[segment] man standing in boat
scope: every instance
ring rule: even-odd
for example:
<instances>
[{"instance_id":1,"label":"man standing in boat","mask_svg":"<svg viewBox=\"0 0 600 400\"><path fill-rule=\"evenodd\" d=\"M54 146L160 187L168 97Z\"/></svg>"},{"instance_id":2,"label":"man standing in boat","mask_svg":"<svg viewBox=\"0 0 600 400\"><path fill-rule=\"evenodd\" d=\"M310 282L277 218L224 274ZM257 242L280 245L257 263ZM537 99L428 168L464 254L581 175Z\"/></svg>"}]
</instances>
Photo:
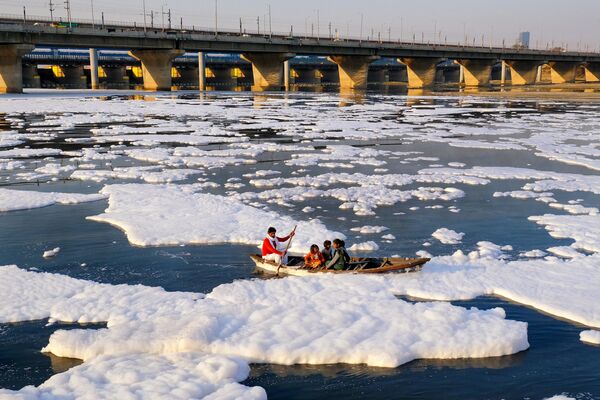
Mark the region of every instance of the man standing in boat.
<instances>
[{"instance_id":1,"label":"man standing in boat","mask_svg":"<svg viewBox=\"0 0 600 400\"><path fill-rule=\"evenodd\" d=\"M295 232L293 231L288 235L284 237L276 237L276 229L273 227L268 227L267 235L263 241L262 250L262 257L264 260L276 262L274 263L279 264L287 264L287 252L278 250L278 244L286 242L294 236Z\"/></svg>"}]
</instances>

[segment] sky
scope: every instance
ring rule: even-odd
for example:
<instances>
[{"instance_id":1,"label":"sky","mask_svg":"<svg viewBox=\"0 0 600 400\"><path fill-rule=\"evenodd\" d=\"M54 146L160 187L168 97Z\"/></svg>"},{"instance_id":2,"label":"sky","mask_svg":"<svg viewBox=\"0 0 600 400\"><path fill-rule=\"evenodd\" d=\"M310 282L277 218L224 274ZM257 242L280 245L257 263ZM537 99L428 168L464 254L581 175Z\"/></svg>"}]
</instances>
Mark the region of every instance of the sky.
<instances>
[{"instance_id":1,"label":"sky","mask_svg":"<svg viewBox=\"0 0 600 400\"><path fill-rule=\"evenodd\" d=\"M362 37L378 37L395 40L421 40L454 43L468 41L478 44L513 45L520 31L531 31L531 46L541 48L568 45L569 50L586 49L600 51L600 0L549 1L545 0L504 0L500 1L478 0L415 0L411 1L397 0L327 0L266 1L258 0L217 0L217 26L221 29L239 30L241 19L242 29L256 34L258 17L261 31L269 28L269 6L271 10L271 31L288 33L293 29L295 36L319 32L321 36L328 36L330 22L333 35L338 30L340 36L360 36L362 19ZM215 0L145 0L147 14L155 11L155 26L160 26L162 22L161 10L171 9L173 26L179 26L182 17L184 25L215 29ZM143 23L143 0L71 0L72 18L91 19L93 6L95 19L99 20L102 11L106 21L118 21ZM25 5L27 14L50 17L48 0L0 0L0 14L17 14L21 16ZM54 17L65 17L64 0L53 0L55 5Z\"/></svg>"}]
</instances>

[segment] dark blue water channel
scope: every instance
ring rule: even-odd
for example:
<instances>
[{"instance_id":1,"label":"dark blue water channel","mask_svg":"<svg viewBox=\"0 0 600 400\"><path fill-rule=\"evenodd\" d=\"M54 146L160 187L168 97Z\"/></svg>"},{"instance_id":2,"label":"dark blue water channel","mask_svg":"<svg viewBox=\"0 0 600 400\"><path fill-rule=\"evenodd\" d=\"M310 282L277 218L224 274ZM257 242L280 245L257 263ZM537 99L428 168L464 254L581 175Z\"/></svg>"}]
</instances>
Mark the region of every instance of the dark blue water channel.
<instances>
[{"instance_id":1,"label":"dark blue water channel","mask_svg":"<svg viewBox=\"0 0 600 400\"><path fill-rule=\"evenodd\" d=\"M565 391L585 399L600 398L600 348L583 344L578 336L583 327L547 316L528 308L493 298L480 298L466 302L454 302L458 306L486 308L501 306L507 311L507 318L528 322L531 349L513 356L470 360L419 360L394 369L373 368L353 365L307 366L253 365L251 378L245 383L265 387L271 399L337 398L360 399L441 399L539 399ZM86 216L98 214L106 208L106 201L78 205L56 206L3 214L0 229L3 244L0 250L0 264L12 264L102 282L153 285L172 290L207 292L219 284L253 277L251 264L246 256L254 247L229 245L144 248L130 246L122 232L108 225L85 220ZM467 197L460 201L461 213L455 214L442 210L422 209L401 220L393 217L393 207L377 212L393 234L402 238L393 244L385 244L379 252L413 253L431 235L433 225L448 226L469 233L460 247L469 249L478 239L513 244L515 251L546 247L564 242L550 238L545 231L522 216L542 213L547 206L531 201L490 198L494 190L506 190L510 183L497 182L482 188L470 188ZM0 387L16 389L29 384L40 384L53 374L77 364L77 360L66 360L39 353L53 330L74 327L59 325L46 326L45 320L0 325ZM452 252L454 247L434 242L428 250L434 253ZM43 250L61 246L61 252L54 258L46 260L41 257ZM80 183L48 185L58 191ZM338 221L338 227L356 225L348 221Z\"/></svg>"},{"instance_id":2,"label":"dark blue water channel","mask_svg":"<svg viewBox=\"0 0 600 400\"><path fill-rule=\"evenodd\" d=\"M341 364L320 366L253 365L251 375L246 384L263 386L271 399L540 399L566 392L579 399L600 399L600 348L579 342L579 332L586 327L545 315L535 310L496 298L483 297L464 302L453 302L457 306L482 308L503 307L508 318L528 322L530 349L512 356L462 360L418 360L393 369ZM170 291L208 292L218 285L240 279L254 279L253 266L247 256L257 248L237 245L189 246L140 248L129 244L123 232L111 226L86 220L87 216L102 213L107 206L106 200L76 205L56 205L38 209L0 214L0 266L9 264L111 284L140 284L163 287ZM339 201L328 199L311 200L310 206L321 207L316 213L330 229L346 232L352 227L366 225L385 225L398 239L392 243L382 243L378 254L413 255L426 240L433 244L426 250L434 254L449 254L457 249L472 250L478 241L485 240L514 246L512 257L522 251L571 244L569 240L552 239L543 228L528 220L527 216L561 212L536 201L492 197L494 191L520 190L523 181L493 181L487 186L450 185L465 190L466 197L453 202L462 212L452 213L445 209L424 209L425 205L449 203L413 201L377 209L377 217L357 217L339 209ZM74 328L79 325L58 324L47 326L46 320L0 325L0 387L18 389L26 385L37 385L78 362L40 353L54 330ZM584 168L561 164L521 152L501 152L478 149L450 148L445 144L415 143L409 146L398 144L388 146L391 151L423 151L425 156L440 157L439 164L456 161L464 162L471 166L511 166L589 174ZM277 169L289 176L289 168L276 161L260 159L260 164L228 167L220 170L210 179L223 184L227 178L260 169ZM85 182L59 181L38 186L29 184L10 187L26 190L97 192L101 186ZM430 234L440 226L466 233L462 244L455 246L443 245L431 239ZM600 207L600 199L587 193L562 193L557 191L554 196L561 202L581 198L586 206ZM388 163L389 173L412 173L432 162L420 162L407 165ZM273 209L300 219L307 218L300 210L307 205L306 201L291 209L271 205ZM54 258L43 259L42 252L60 246L61 252ZM358 166L353 172L372 172L372 167ZM327 173L308 166L308 174ZM348 242L368 240L350 235ZM420 210L408 211L411 206L420 206ZM243 190L259 190L248 186Z\"/></svg>"}]
</instances>

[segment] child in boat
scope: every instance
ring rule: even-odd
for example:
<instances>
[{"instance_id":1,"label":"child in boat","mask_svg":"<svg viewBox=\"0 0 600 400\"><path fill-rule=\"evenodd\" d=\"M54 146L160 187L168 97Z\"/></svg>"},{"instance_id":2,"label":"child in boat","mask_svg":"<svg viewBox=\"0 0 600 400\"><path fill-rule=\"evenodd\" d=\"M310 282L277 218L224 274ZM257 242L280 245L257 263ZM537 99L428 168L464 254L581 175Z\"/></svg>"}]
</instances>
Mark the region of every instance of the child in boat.
<instances>
[{"instance_id":1,"label":"child in boat","mask_svg":"<svg viewBox=\"0 0 600 400\"><path fill-rule=\"evenodd\" d=\"M325 264L325 259L319 249L318 245L312 243L309 253L305 255L304 259L305 261L305 266L308 268L316 268L320 267Z\"/></svg>"},{"instance_id":2,"label":"child in boat","mask_svg":"<svg viewBox=\"0 0 600 400\"><path fill-rule=\"evenodd\" d=\"M323 243L323 249L321 252L325 260L326 261L327 261L331 260L332 256L331 241L329 240L325 240Z\"/></svg>"},{"instance_id":3,"label":"child in boat","mask_svg":"<svg viewBox=\"0 0 600 400\"><path fill-rule=\"evenodd\" d=\"M327 269L333 268L335 270L342 270L346 269L350 261L350 257L345 249L344 245L344 241L340 239L334 239L333 243L333 247L335 251L332 259L327 263L326 268Z\"/></svg>"}]
</instances>

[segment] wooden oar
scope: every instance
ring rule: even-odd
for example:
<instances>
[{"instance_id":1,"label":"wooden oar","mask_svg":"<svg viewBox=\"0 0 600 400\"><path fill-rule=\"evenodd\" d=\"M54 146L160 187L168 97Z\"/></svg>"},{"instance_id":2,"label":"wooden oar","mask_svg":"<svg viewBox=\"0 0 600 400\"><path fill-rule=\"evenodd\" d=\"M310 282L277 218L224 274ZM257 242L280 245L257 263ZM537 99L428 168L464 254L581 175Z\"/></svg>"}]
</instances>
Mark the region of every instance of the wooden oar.
<instances>
[{"instance_id":1,"label":"wooden oar","mask_svg":"<svg viewBox=\"0 0 600 400\"><path fill-rule=\"evenodd\" d=\"M294 236L290 237L287 243L286 247L282 256L280 260L280 262L277 268L276 275L278 275L280 267L281 267L283 259L283 257L287 252ZM295 225L293 230L290 234L295 233L297 226L298 225Z\"/></svg>"}]
</instances>

